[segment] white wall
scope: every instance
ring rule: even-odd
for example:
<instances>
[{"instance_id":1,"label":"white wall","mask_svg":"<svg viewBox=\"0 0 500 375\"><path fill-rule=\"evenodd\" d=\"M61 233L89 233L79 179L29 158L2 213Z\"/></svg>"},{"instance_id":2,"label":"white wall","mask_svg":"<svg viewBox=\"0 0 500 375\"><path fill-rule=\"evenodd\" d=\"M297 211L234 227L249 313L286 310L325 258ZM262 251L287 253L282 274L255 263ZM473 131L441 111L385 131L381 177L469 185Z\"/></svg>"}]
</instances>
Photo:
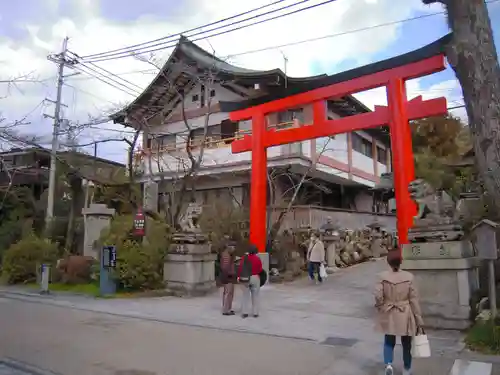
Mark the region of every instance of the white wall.
<instances>
[{"instance_id":1,"label":"white wall","mask_svg":"<svg viewBox=\"0 0 500 375\"><path fill-rule=\"evenodd\" d=\"M318 138L316 141L316 152L318 156L321 152L325 156L335 159L343 163L348 164L348 154L347 133L335 135L333 139L328 137Z\"/></svg>"},{"instance_id":2,"label":"white wall","mask_svg":"<svg viewBox=\"0 0 500 375\"><path fill-rule=\"evenodd\" d=\"M240 162L247 162L251 160L251 152L246 152L235 154L232 153L230 145L225 147L213 149L205 148L201 165L203 167L210 167L225 166ZM162 153L158 156L152 156L151 165L151 172L154 174L161 172L177 172L181 173L187 170L191 164L185 151L175 151L177 152ZM267 153L268 158L276 157L281 155L281 150L279 146L268 148ZM143 167L144 173L149 174L149 157L144 157ZM197 158L200 152L195 150L192 155Z\"/></svg>"},{"instance_id":3,"label":"white wall","mask_svg":"<svg viewBox=\"0 0 500 375\"><path fill-rule=\"evenodd\" d=\"M376 184L372 181L353 175L352 178L353 181L363 184L370 187L374 187L375 185Z\"/></svg>"},{"instance_id":4,"label":"white wall","mask_svg":"<svg viewBox=\"0 0 500 375\"><path fill-rule=\"evenodd\" d=\"M386 165L379 162L377 162L377 168L378 176L381 176L382 174L387 172L387 167Z\"/></svg>"},{"instance_id":5,"label":"white wall","mask_svg":"<svg viewBox=\"0 0 500 375\"><path fill-rule=\"evenodd\" d=\"M375 173L374 168L373 159L353 150L352 153L352 166L364 172L371 173L369 174L373 174Z\"/></svg>"},{"instance_id":6,"label":"white wall","mask_svg":"<svg viewBox=\"0 0 500 375\"><path fill-rule=\"evenodd\" d=\"M215 90L215 96L211 98L211 103L212 105L220 101L230 101L241 100L241 97L235 93L222 87L218 83L207 87L206 88L207 91L205 95L205 107L208 102L209 90ZM185 105L186 110L195 109L201 108L201 84L198 84L191 90L186 94ZM179 113L181 106L179 105L174 111L174 113ZM197 101L193 102L192 98L194 95L198 95Z\"/></svg>"},{"instance_id":7,"label":"white wall","mask_svg":"<svg viewBox=\"0 0 500 375\"><path fill-rule=\"evenodd\" d=\"M184 121L178 121L173 123L163 124L159 124L152 129L152 132L158 134L173 134L187 131ZM241 100L241 97L217 84L212 86L215 91L215 97L211 98L211 104L213 105L220 101L230 101ZM197 85L186 95L185 106L186 111L201 108L200 96L201 90L201 85ZM209 118L209 126L220 124L220 122L229 118L229 114L220 112L218 113L212 113ZM193 129L200 128L204 126L206 115L199 116L201 117L188 120L190 125ZM181 113L181 103L172 111L172 114L177 114ZM193 95L198 95L198 101L192 102ZM205 99L205 106L207 102Z\"/></svg>"},{"instance_id":8,"label":"white wall","mask_svg":"<svg viewBox=\"0 0 500 375\"><path fill-rule=\"evenodd\" d=\"M344 172L332 167L322 164L318 163L316 166L316 170L326 173L332 176L332 182L337 182L338 184L338 177L346 179L350 178L349 177L348 173Z\"/></svg>"}]
</instances>

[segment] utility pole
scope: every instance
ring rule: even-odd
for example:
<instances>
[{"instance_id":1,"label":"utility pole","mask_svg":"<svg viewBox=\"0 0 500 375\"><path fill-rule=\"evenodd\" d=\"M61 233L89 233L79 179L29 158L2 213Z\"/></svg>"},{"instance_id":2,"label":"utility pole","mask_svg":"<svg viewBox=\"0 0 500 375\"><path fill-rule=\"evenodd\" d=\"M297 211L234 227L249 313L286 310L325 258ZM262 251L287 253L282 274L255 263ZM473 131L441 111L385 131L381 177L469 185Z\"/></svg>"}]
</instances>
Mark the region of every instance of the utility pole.
<instances>
[{"instance_id":1,"label":"utility pole","mask_svg":"<svg viewBox=\"0 0 500 375\"><path fill-rule=\"evenodd\" d=\"M57 153L59 146L59 135L61 123L60 113L61 111L61 106L66 106L61 103L62 99L62 90L64 82L64 69L66 64L74 64L74 62L66 59L67 52L68 36L63 41L61 53L54 55L49 55L47 59L58 64L58 70L57 91L56 100L54 101L47 99L55 104L54 116L45 115L46 117L50 117L54 119L52 139L51 159L49 175L49 181L46 217L46 229L50 228L51 223L54 215L54 207L56 184Z\"/></svg>"}]
</instances>

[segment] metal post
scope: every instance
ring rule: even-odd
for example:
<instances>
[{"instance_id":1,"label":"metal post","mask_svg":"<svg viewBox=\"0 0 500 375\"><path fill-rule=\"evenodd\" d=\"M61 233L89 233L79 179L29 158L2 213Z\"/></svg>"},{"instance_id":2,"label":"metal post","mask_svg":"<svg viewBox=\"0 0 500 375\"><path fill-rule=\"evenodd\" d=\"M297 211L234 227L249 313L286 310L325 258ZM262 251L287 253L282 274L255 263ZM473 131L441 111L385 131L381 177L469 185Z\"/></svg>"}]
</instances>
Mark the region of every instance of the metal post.
<instances>
[{"instance_id":1,"label":"metal post","mask_svg":"<svg viewBox=\"0 0 500 375\"><path fill-rule=\"evenodd\" d=\"M100 257L100 278L99 283L100 291L100 295L103 296L111 295L116 293L116 283L111 274L112 270L116 265L116 248L113 246L106 246L101 248Z\"/></svg>"},{"instance_id":2,"label":"metal post","mask_svg":"<svg viewBox=\"0 0 500 375\"><path fill-rule=\"evenodd\" d=\"M54 119L52 140L51 159L49 177L49 187L47 203L46 220L46 228L49 229L54 215L54 207L56 184L56 176L57 154L59 144L58 140L60 125L60 115L62 94L62 90L64 82L64 69L66 62L66 60L68 37L66 37L63 42L61 53L57 56L58 70L57 93L55 104Z\"/></svg>"},{"instance_id":3,"label":"metal post","mask_svg":"<svg viewBox=\"0 0 500 375\"><path fill-rule=\"evenodd\" d=\"M497 315L497 308L496 293L495 272L495 265L494 260L489 260L488 262L489 274L489 295L490 305L491 319L495 319Z\"/></svg>"}]
</instances>

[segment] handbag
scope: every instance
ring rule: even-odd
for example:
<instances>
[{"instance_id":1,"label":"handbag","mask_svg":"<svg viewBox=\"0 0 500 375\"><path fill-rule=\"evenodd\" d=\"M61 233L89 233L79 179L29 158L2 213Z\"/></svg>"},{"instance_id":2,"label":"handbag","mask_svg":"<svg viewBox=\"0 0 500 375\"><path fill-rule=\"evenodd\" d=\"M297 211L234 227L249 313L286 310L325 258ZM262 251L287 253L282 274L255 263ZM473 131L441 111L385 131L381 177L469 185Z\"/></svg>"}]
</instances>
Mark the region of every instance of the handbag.
<instances>
[{"instance_id":1,"label":"handbag","mask_svg":"<svg viewBox=\"0 0 500 375\"><path fill-rule=\"evenodd\" d=\"M319 270L319 274L322 279L326 279L328 276L327 271L326 273L326 269L323 263L320 266Z\"/></svg>"},{"instance_id":2,"label":"handbag","mask_svg":"<svg viewBox=\"0 0 500 375\"><path fill-rule=\"evenodd\" d=\"M431 357L431 351L430 344L428 338L423 329L421 329L421 333L419 334L417 329L417 334L413 339L412 352L412 356L415 358L427 358Z\"/></svg>"},{"instance_id":3,"label":"handbag","mask_svg":"<svg viewBox=\"0 0 500 375\"><path fill-rule=\"evenodd\" d=\"M267 281L267 278L268 276L266 271L264 270L262 270L259 275L260 279L260 284L261 288Z\"/></svg>"}]
</instances>

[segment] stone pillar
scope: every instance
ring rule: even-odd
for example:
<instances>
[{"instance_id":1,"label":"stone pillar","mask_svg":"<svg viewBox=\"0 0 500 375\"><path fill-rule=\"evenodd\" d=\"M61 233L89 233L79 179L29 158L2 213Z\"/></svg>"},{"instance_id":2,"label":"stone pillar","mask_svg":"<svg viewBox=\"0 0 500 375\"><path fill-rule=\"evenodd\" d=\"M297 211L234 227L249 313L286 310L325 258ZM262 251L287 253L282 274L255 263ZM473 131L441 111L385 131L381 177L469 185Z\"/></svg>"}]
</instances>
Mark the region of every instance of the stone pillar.
<instances>
[{"instance_id":1,"label":"stone pillar","mask_svg":"<svg viewBox=\"0 0 500 375\"><path fill-rule=\"evenodd\" d=\"M338 235L330 234L326 234L322 236L322 240L324 244L326 253L327 271L329 273L333 273L339 269L336 265L337 248L339 243L340 238Z\"/></svg>"},{"instance_id":2,"label":"stone pillar","mask_svg":"<svg viewBox=\"0 0 500 375\"><path fill-rule=\"evenodd\" d=\"M403 245L404 269L414 274L420 298L420 302L424 320L426 326L431 328L464 330L471 326L470 316L471 312L470 300L471 296L478 288L478 261L473 256L473 248L469 241L463 240L459 241L443 241L414 243Z\"/></svg>"},{"instance_id":3,"label":"stone pillar","mask_svg":"<svg viewBox=\"0 0 500 375\"><path fill-rule=\"evenodd\" d=\"M109 227L111 219L115 215L115 210L109 208L103 204L91 204L88 208L84 208L82 212L85 221L84 236L84 245L83 256L91 256L98 259L99 251L94 248L94 242L99 239L100 236L103 229Z\"/></svg>"},{"instance_id":4,"label":"stone pillar","mask_svg":"<svg viewBox=\"0 0 500 375\"><path fill-rule=\"evenodd\" d=\"M164 267L164 280L166 290L177 295L183 295L194 296L207 294L215 289L215 266L216 254L211 254L211 245L206 243L173 243L170 248L165 260Z\"/></svg>"}]
</instances>

